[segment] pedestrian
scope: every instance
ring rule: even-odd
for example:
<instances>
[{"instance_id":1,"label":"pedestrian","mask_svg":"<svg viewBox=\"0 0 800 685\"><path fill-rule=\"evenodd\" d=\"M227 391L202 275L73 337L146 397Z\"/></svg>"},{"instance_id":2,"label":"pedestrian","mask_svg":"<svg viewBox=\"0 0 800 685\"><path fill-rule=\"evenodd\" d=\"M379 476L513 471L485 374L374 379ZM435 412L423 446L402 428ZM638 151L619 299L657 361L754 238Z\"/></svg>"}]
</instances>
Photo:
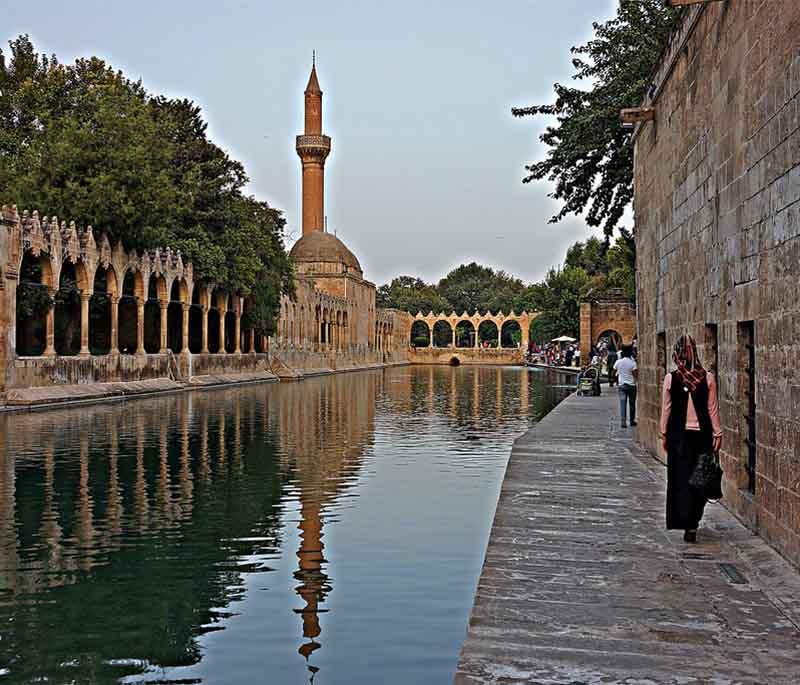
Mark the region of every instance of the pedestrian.
<instances>
[{"instance_id":1,"label":"pedestrian","mask_svg":"<svg viewBox=\"0 0 800 685\"><path fill-rule=\"evenodd\" d=\"M632 346L624 345L621 350L621 358L615 362L614 369L618 376L618 388L620 407L621 428L627 428L626 407L630 407L630 426L636 426L636 402L638 371L637 363L632 357Z\"/></svg>"},{"instance_id":2,"label":"pedestrian","mask_svg":"<svg viewBox=\"0 0 800 685\"><path fill-rule=\"evenodd\" d=\"M663 447L668 456L666 519L667 529L684 529L684 540L689 543L696 543L696 534L703 512L706 501L704 494L694 489L689 483L699 455L718 452L722 445L722 434L720 422L717 387L715 377L703 368L698 355L694 339L688 335L681 335L674 348L673 360L677 368L671 373L666 374L663 387L660 427Z\"/></svg>"},{"instance_id":3,"label":"pedestrian","mask_svg":"<svg viewBox=\"0 0 800 685\"><path fill-rule=\"evenodd\" d=\"M607 358L606 360L608 376L608 383L609 387L613 387L617 380L616 372L614 366L618 359L616 347L613 342L609 345Z\"/></svg>"}]
</instances>

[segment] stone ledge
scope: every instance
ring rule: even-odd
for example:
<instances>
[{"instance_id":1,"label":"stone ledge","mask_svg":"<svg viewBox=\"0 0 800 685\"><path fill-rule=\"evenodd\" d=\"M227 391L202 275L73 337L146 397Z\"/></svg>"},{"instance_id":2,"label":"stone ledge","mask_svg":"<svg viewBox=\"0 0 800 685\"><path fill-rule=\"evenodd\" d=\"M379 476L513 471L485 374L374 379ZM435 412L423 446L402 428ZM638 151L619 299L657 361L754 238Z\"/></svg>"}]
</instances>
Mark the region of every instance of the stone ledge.
<instances>
[{"instance_id":1,"label":"stone ledge","mask_svg":"<svg viewBox=\"0 0 800 685\"><path fill-rule=\"evenodd\" d=\"M194 376L189 380L189 388L200 387L211 387L223 385L234 385L247 383L266 382L275 382L279 380L277 376L273 373L268 371L259 371L255 372L247 372L232 374L214 374Z\"/></svg>"},{"instance_id":2,"label":"stone ledge","mask_svg":"<svg viewBox=\"0 0 800 685\"><path fill-rule=\"evenodd\" d=\"M41 405L94 401L102 399L112 399L144 394L179 391L183 388L182 384L170 379L164 378L138 381L59 385L9 390L6 395L6 406L11 407L30 407Z\"/></svg>"}]
</instances>

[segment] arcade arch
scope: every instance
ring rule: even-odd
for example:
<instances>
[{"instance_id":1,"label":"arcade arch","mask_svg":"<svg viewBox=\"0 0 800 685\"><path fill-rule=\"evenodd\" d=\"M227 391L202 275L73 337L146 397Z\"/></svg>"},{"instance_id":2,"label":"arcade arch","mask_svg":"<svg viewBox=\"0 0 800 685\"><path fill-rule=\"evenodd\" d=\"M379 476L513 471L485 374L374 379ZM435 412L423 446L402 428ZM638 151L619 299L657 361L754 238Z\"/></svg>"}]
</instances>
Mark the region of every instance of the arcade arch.
<instances>
[{"instance_id":1,"label":"arcade arch","mask_svg":"<svg viewBox=\"0 0 800 685\"><path fill-rule=\"evenodd\" d=\"M411 342L412 346L421 348L430 347L431 345L432 334L429 325L424 321L418 320L413 323L411 329Z\"/></svg>"},{"instance_id":2,"label":"arcade arch","mask_svg":"<svg viewBox=\"0 0 800 685\"><path fill-rule=\"evenodd\" d=\"M476 330L472 321L464 319L458 322L455 329L456 347L467 348L476 346Z\"/></svg>"},{"instance_id":3,"label":"arcade arch","mask_svg":"<svg viewBox=\"0 0 800 685\"><path fill-rule=\"evenodd\" d=\"M434 324L433 331L434 346L439 348L454 347L454 329L448 321L444 320L439 320Z\"/></svg>"},{"instance_id":4,"label":"arcade arch","mask_svg":"<svg viewBox=\"0 0 800 685\"><path fill-rule=\"evenodd\" d=\"M491 320L484 320L479 324L478 331L479 346L486 346L494 348L498 347L499 341L499 333L497 324Z\"/></svg>"},{"instance_id":5,"label":"arcade arch","mask_svg":"<svg viewBox=\"0 0 800 685\"><path fill-rule=\"evenodd\" d=\"M514 320L508 320L502 324L500 336L500 344L502 348L514 348L520 346L522 338L522 330L518 321Z\"/></svg>"}]
</instances>

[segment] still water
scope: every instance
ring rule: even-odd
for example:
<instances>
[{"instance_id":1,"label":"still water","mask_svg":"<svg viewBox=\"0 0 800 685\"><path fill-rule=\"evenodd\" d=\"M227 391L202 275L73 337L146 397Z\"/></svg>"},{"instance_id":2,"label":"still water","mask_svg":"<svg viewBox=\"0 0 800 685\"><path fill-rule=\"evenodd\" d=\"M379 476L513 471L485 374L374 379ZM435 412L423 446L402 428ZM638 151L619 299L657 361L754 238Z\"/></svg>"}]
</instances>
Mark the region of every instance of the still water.
<instances>
[{"instance_id":1,"label":"still water","mask_svg":"<svg viewBox=\"0 0 800 685\"><path fill-rule=\"evenodd\" d=\"M0 682L69 683L451 683L467 622L511 442L569 391L546 386L539 372L516 368L406 367L310 379L305 382L190 393L112 404L0 417Z\"/></svg>"}]
</instances>

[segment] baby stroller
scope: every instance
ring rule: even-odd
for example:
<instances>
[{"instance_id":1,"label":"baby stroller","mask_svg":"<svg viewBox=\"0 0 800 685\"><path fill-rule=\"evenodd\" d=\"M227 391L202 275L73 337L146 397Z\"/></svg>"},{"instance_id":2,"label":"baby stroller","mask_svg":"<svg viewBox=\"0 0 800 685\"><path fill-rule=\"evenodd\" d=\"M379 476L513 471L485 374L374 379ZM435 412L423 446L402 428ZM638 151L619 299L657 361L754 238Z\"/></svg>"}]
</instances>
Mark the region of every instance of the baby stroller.
<instances>
[{"instance_id":1,"label":"baby stroller","mask_svg":"<svg viewBox=\"0 0 800 685\"><path fill-rule=\"evenodd\" d=\"M600 373L598 368L594 366L590 366L581 373L578 385L578 396L601 396L600 377Z\"/></svg>"}]
</instances>

